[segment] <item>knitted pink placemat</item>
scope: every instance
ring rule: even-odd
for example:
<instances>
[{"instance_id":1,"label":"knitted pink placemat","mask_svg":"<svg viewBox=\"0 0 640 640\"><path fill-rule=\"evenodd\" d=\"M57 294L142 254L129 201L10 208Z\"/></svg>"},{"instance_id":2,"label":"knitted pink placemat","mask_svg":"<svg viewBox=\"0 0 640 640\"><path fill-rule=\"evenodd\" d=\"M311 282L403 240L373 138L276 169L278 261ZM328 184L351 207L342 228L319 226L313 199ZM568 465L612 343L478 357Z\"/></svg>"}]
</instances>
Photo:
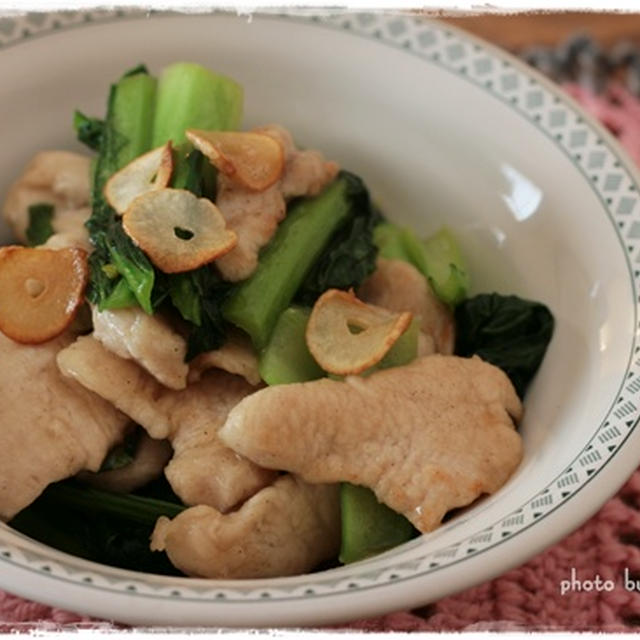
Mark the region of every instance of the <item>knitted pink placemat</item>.
<instances>
[{"instance_id":1,"label":"knitted pink placemat","mask_svg":"<svg viewBox=\"0 0 640 640\"><path fill-rule=\"evenodd\" d=\"M336 628L369 631L518 631L640 631L640 468L632 476L625 486L593 517L573 534L523 565L491 581L413 611L405 611L360 621ZM620 85L612 84L599 96L575 84L565 85L566 90L618 137L633 159L640 164L640 101ZM71 626L109 628L109 624L25 600L0 590L0 631L67 629Z\"/></svg>"}]
</instances>

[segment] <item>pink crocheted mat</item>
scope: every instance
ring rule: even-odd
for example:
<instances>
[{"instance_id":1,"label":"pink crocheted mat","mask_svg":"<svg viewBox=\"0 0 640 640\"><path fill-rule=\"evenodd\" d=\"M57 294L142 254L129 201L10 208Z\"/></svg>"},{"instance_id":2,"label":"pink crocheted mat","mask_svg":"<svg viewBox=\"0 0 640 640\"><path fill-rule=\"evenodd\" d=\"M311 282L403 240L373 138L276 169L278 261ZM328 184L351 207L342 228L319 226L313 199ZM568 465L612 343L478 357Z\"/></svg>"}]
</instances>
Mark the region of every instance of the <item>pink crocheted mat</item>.
<instances>
[{"instance_id":1,"label":"pink crocheted mat","mask_svg":"<svg viewBox=\"0 0 640 640\"><path fill-rule=\"evenodd\" d=\"M356 622L338 628L369 631L480 631L484 630L521 631L541 630L552 631L640 631L640 469L638 469L620 492L583 526L563 541L534 558L522 567L512 570L496 579L413 611L405 611ZM640 101L620 85L612 85L602 94L597 96L577 85L565 85L566 90L618 137L632 157L640 164ZM31 629L48 630L73 627L113 628L110 624L24 600L0 590L0 632ZM610 581L611 589L580 590L575 587L561 594L562 581L572 580L576 582ZM634 591L623 584L625 576L637 585Z\"/></svg>"}]
</instances>

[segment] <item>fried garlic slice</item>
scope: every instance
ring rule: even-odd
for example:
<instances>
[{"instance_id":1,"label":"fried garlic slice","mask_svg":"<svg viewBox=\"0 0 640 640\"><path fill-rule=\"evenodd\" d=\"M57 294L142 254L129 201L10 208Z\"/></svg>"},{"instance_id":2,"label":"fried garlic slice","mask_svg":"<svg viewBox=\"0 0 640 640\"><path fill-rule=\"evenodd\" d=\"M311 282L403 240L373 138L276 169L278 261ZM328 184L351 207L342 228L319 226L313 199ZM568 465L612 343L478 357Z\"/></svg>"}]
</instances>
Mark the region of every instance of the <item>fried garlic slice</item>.
<instances>
[{"instance_id":1,"label":"fried garlic slice","mask_svg":"<svg viewBox=\"0 0 640 640\"><path fill-rule=\"evenodd\" d=\"M164 145L153 150L137 158L111 176L104 187L104 195L106 199L116 212L123 215L135 198L145 193L163 188L168 186L173 170L173 160L171 143L169 142Z\"/></svg>"},{"instance_id":2,"label":"fried garlic slice","mask_svg":"<svg viewBox=\"0 0 640 640\"><path fill-rule=\"evenodd\" d=\"M217 207L207 198L198 198L187 190L168 189L151 191L136 198L124 214L122 220L124 230L160 270L166 273L178 273L192 270L211 262L231 250L237 243L237 235L226 227L226 222Z\"/></svg>"},{"instance_id":3,"label":"fried garlic slice","mask_svg":"<svg viewBox=\"0 0 640 640\"><path fill-rule=\"evenodd\" d=\"M69 248L57 250L16 246L0 247L0 331L12 340L24 344L41 344L58 336L71 324L84 299L84 291L88 281L87 253L83 249Z\"/></svg>"},{"instance_id":4,"label":"fried garlic slice","mask_svg":"<svg viewBox=\"0 0 640 640\"><path fill-rule=\"evenodd\" d=\"M316 301L307 325L306 340L308 348L320 366L327 372L338 375L359 374L378 363L385 355L410 324L412 317L410 312L395 313L382 308L367 304L357 299L353 293L330 288Z\"/></svg>"},{"instance_id":5,"label":"fried garlic slice","mask_svg":"<svg viewBox=\"0 0 640 640\"><path fill-rule=\"evenodd\" d=\"M282 175L285 164L284 152L281 144L271 136L258 132L230 132L190 129L186 131L186 136L193 145L202 152L219 171L236 182L253 191L262 191L273 185Z\"/></svg>"}]
</instances>

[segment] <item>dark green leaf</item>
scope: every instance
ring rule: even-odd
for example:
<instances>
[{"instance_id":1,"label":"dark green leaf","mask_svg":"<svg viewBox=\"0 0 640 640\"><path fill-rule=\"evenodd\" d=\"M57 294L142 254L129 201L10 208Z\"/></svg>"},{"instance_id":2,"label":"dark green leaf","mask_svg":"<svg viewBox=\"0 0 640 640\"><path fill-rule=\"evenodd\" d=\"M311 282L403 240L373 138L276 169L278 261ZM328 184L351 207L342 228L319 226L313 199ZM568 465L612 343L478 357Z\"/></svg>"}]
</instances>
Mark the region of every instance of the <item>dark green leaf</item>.
<instances>
[{"instance_id":1,"label":"dark green leaf","mask_svg":"<svg viewBox=\"0 0 640 640\"><path fill-rule=\"evenodd\" d=\"M141 63L123 73L122 78L130 77L135 75L142 74L148 75L149 73L148 69L145 64Z\"/></svg>"},{"instance_id":2,"label":"dark green leaf","mask_svg":"<svg viewBox=\"0 0 640 640\"><path fill-rule=\"evenodd\" d=\"M138 306L138 302L135 295L127 282L116 270L117 283L108 295L100 300L98 304L99 311L123 309ZM102 270L105 273L105 267L110 265L103 265Z\"/></svg>"},{"instance_id":3,"label":"dark green leaf","mask_svg":"<svg viewBox=\"0 0 640 640\"><path fill-rule=\"evenodd\" d=\"M200 326L193 325L190 331L188 339L187 361L191 360L201 353L220 348L224 343L226 339L227 327L222 315L222 303L228 294L226 293L217 299L211 297L202 299L202 322Z\"/></svg>"},{"instance_id":4,"label":"dark green leaf","mask_svg":"<svg viewBox=\"0 0 640 640\"><path fill-rule=\"evenodd\" d=\"M124 441L111 449L107 455L100 468L100 472L111 471L122 468L129 465L134 459L141 435L141 427L137 427L129 432L125 437Z\"/></svg>"},{"instance_id":5,"label":"dark green leaf","mask_svg":"<svg viewBox=\"0 0 640 640\"><path fill-rule=\"evenodd\" d=\"M52 222L54 211L54 206L48 203L38 203L28 206L29 223L26 232L27 241L30 247L36 246L44 244L54 233Z\"/></svg>"},{"instance_id":6,"label":"dark green leaf","mask_svg":"<svg viewBox=\"0 0 640 640\"><path fill-rule=\"evenodd\" d=\"M139 495L121 495L86 487L71 480L49 486L38 499L14 518L9 524L19 531L43 543L66 552L100 563L131 570L170 575L181 575L170 563L165 553L150 552L149 539L159 516L174 518L186 508L181 503ZM173 501L172 494L167 495Z\"/></svg>"},{"instance_id":7,"label":"dark green leaf","mask_svg":"<svg viewBox=\"0 0 640 640\"><path fill-rule=\"evenodd\" d=\"M222 306L234 286L220 279L208 264L198 269L183 275L188 278L190 282L189 286L190 294L193 298L190 306L192 308L199 304L200 308L200 323L191 324L188 339L187 361L191 360L200 353L221 347L226 338L227 326L222 314ZM188 306L185 299L183 308ZM194 301L197 297L198 303Z\"/></svg>"},{"instance_id":8,"label":"dark green leaf","mask_svg":"<svg viewBox=\"0 0 640 640\"><path fill-rule=\"evenodd\" d=\"M455 310L456 328L456 355L465 356L476 355L502 369L510 378L520 397L524 396L525 391L539 368L553 333L554 321L552 314L544 304L523 299L513 295L506 296L495 293L479 295L465 300Z\"/></svg>"},{"instance_id":9,"label":"dark green leaf","mask_svg":"<svg viewBox=\"0 0 640 640\"><path fill-rule=\"evenodd\" d=\"M91 149L96 151L100 149L101 144L104 131L105 124L104 120L89 117L77 110L74 113L73 126L79 141Z\"/></svg>"},{"instance_id":10,"label":"dark green leaf","mask_svg":"<svg viewBox=\"0 0 640 640\"><path fill-rule=\"evenodd\" d=\"M128 520L129 522L143 525L154 526L159 516L175 517L185 509L184 505L171 503L151 498L138 496L133 494L117 494L85 486L70 481L52 484L43 492L42 497L45 501L51 501L98 514L114 516Z\"/></svg>"},{"instance_id":11,"label":"dark green leaf","mask_svg":"<svg viewBox=\"0 0 640 640\"><path fill-rule=\"evenodd\" d=\"M202 310L201 299L193 277L192 273L182 273L173 275L169 279L169 293L171 302L185 320L199 327L202 323Z\"/></svg>"},{"instance_id":12,"label":"dark green leaf","mask_svg":"<svg viewBox=\"0 0 640 640\"><path fill-rule=\"evenodd\" d=\"M106 244L112 262L126 281L141 307L149 314L153 314L153 307L151 299L155 278L155 270L147 257L139 248L135 246L118 221L107 230Z\"/></svg>"},{"instance_id":13,"label":"dark green leaf","mask_svg":"<svg viewBox=\"0 0 640 640\"><path fill-rule=\"evenodd\" d=\"M227 331L227 324L222 315L222 305L233 288L232 284L222 280L208 264L195 270L179 274L163 274L158 288L166 291L172 305L187 323L188 337L187 362L203 352L219 348L225 342Z\"/></svg>"}]
</instances>

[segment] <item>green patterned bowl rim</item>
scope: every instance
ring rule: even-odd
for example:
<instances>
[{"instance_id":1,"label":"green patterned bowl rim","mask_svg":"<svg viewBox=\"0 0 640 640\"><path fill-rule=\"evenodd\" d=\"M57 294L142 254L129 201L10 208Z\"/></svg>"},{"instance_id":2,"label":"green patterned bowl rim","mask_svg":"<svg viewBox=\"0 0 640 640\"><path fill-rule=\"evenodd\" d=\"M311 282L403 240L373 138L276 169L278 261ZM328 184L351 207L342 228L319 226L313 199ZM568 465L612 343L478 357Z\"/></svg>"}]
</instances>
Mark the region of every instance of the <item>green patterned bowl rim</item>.
<instances>
[{"instance_id":1,"label":"green patterned bowl rim","mask_svg":"<svg viewBox=\"0 0 640 640\"><path fill-rule=\"evenodd\" d=\"M505 517L459 541L405 562L388 561L383 568L369 568L367 563L307 576L303 582L298 578L257 581L213 581L149 576L80 561L61 553L43 553L20 534L13 535L25 544L17 545L0 541L0 562L59 581L81 584L87 588L151 599L234 603L285 602L371 590L420 578L481 555L537 525L575 497L613 461L638 425L637 397L640 392L640 349L637 330L632 337L627 366L620 376L619 391L603 421L596 426L582 450L554 480ZM340 30L401 50L477 86L525 118L560 149L590 184L617 235L627 265L634 308L634 326L638 328L640 265L640 210L636 169L611 135L591 119L556 86L504 52L452 27L409 14L295 10L260 14L260 18L301 22L325 29ZM0 17L0 50L51 34L92 24L160 16L176 16L175 12L95 10L42 13ZM216 10L209 15L225 14Z\"/></svg>"}]
</instances>

